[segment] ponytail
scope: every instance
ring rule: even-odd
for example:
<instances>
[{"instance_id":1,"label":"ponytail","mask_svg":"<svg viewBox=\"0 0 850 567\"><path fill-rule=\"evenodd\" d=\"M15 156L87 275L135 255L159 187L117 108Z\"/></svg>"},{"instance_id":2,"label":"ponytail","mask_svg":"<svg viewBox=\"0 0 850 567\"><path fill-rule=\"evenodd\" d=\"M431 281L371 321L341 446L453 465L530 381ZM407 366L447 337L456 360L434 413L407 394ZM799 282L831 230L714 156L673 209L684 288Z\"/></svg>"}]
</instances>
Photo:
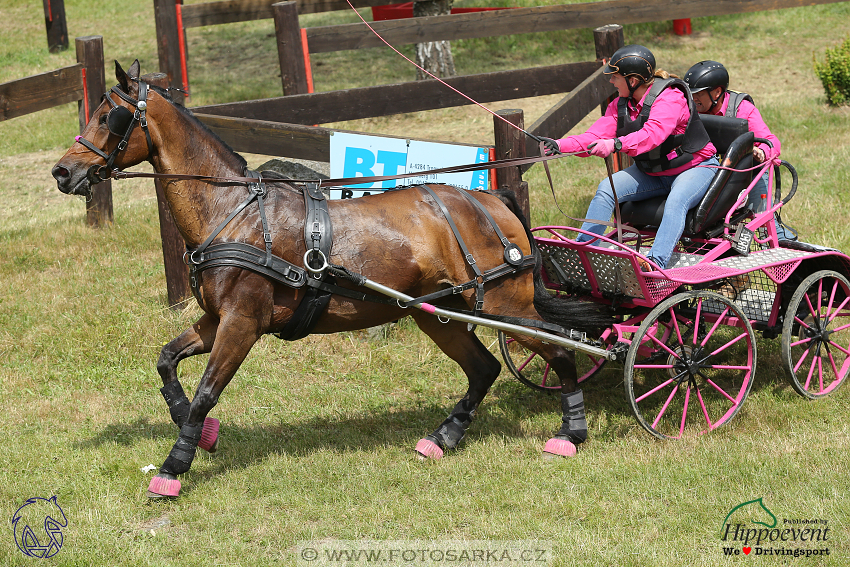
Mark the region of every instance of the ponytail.
<instances>
[{"instance_id":1,"label":"ponytail","mask_svg":"<svg viewBox=\"0 0 850 567\"><path fill-rule=\"evenodd\" d=\"M675 78L681 78L676 75L668 72L662 69L656 69L654 72L653 77L656 77L664 79Z\"/></svg>"}]
</instances>

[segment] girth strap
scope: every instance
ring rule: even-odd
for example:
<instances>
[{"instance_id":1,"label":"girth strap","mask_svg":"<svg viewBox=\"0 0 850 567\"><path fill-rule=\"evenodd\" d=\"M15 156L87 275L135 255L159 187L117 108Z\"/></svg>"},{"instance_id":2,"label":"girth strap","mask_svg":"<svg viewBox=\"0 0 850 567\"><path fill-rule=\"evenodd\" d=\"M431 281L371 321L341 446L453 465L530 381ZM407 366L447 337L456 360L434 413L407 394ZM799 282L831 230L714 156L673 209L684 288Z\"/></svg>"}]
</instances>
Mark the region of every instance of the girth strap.
<instances>
[{"instance_id":1,"label":"girth strap","mask_svg":"<svg viewBox=\"0 0 850 567\"><path fill-rule=\"evenodd\" d=\"M443 202L439 197L431 188L426 185L419 186L426 191L434 200L442 212L448 223L460 247L464 257L469 266L473 269L476 277L476 301L473 311L476 315L480 314L483 308L484 293L483 282L483 275L477 265L474 257L469 251L449 211Z\"/></svg>"},{"instance_id":2,"label":"girth strap","mask_svg":"<svg viewBox=\"0 0 850 567\"><path fill-rule=\"evenodd\" d=\"M305 217L304 232L306 252L304 260L306 267L315 269L309 273L308 281L311 285L307 289L304 296L290 319L281 331L275 335L280 339L292 341L301 339L310 334L318 321L319 317L324 313L333 293L314 284L323 283L334 285L334 280L322 267L327 265L332 250L332 226L325 197L321 190L318 182L309 182L303 192L305 203Z\"/></svg>"}]
</instances>

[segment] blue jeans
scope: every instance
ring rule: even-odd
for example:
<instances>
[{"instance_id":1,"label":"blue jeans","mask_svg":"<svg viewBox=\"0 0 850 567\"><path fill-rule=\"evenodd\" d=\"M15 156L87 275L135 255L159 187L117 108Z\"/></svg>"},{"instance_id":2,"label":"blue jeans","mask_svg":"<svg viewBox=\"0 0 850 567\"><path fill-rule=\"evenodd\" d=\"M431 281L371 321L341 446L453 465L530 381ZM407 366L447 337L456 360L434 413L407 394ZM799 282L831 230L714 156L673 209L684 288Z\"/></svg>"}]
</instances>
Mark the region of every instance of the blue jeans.
<instances>
[{"instance_id":1,"label":"blue jeans","mask_svg":"<svg viewBox=\"0 0 850 567\"><path fill-rule=\"evenodd\" d=\"M626 169L614 174L613 179L619 202L638 201L660 196L667 196L663 218L648 255L662 268L666 267L684 229L687 212L698 203L705 194L717 169L705 167L694 167L674 176L651 176L640 171L635 164ZM610 219L614 209L614 199L609 179L605 178L600 183L586 213L586 218L605 220ZM604 234L606 226L587 222L582 225L581 229L598 234ZM699 165L719 165L717 158L712 157ZM591 236L579 234L577 240L581 242L591 240Z\"/></svg>"},{"instance_id":2,"label":"blue jeans","mask_svg":"<svg viewBox=\"0 0 850 567\"><path fill-rule=\"evenodd\" d=\"M767 196L768 172L765 172L753 187L748 196L748 202L755 214L759 214L765 211L767 203L766 198L762 199L762 195ZM796 235L786 233L785 228L779 225L774 215L774 223L779 240L794 240Z\"/></svg>"}]
</instances>

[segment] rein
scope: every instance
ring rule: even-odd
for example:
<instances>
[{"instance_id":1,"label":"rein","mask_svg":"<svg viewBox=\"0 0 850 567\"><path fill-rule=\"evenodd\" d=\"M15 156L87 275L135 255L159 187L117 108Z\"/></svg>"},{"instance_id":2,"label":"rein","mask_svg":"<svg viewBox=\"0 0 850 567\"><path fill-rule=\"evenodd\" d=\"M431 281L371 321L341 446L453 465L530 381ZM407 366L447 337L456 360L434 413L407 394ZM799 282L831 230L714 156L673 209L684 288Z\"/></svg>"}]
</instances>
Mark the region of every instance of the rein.
<instances>
[{"instance_id":1,"label":"rein","mask_svg":"<svg viewBox=\"0 0 850 567\"><path fill-rule=\"evenodd\" d=\"M425 176L448 173L458 173L491 169L498 169L547 161L574 154L562 154L558 155L503 159L489 162L451 166L443 168L386 176L354 177L318 180L314 179L263 178L267 182L319 183L319 187L333 187ZM109 178L119 179L140 178L170 179L181 180L201 180L226 183L256 183L256 178L236 176L228 177L187 174L170 174L139 172L128 172L115 169L111 171Z\"/></svg>"}]
</instances>

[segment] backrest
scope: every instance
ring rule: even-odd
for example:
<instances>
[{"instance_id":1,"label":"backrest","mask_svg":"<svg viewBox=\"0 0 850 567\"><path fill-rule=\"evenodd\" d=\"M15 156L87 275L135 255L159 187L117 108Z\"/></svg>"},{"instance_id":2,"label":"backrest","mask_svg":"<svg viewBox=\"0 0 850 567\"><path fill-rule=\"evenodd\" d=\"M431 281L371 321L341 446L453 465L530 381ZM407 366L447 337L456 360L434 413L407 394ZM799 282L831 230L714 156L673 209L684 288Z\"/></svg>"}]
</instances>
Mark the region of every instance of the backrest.
<instances>
[{"instance_id":1,"label":"backrest","mask_svg":"<svg viewBox=\"0 0 850 567\"><path fill-rule=\"evenodd\" d=\"M725 216L740 194L752 181L752 171L736 172L720 169L715 174L704 197L698 205L690 210L686 218L684 234L690 236L696 236L710 228ZM747 169L753 166L752 154L754 134L748 130L748 125L746 119L699 115L712 142L722 157L721 166L739 169ZM625 202L621 205L622 221L633 226L659 226L662 219L666 197L659 197L640 201Z\"/></svg>"},{"instance_id":2,"label":"backrest","mask_svg":"<svg viewBox=\"0 0 850 567\"><path fill-rule=\"evenodd\" d=\"M714 176L705 195L697 207L691 210L686 219L685 234L696 235L710 228L726 215L742 191L748 187L753 177L753 171L737 172L720 169ZM703 122L713 143L722 157L721 166L739 169L747 169L753 166L753 153L754 134L748 130L747 120L743 119L714 116L704 116Z\"/></svg>"}]
</instances>

